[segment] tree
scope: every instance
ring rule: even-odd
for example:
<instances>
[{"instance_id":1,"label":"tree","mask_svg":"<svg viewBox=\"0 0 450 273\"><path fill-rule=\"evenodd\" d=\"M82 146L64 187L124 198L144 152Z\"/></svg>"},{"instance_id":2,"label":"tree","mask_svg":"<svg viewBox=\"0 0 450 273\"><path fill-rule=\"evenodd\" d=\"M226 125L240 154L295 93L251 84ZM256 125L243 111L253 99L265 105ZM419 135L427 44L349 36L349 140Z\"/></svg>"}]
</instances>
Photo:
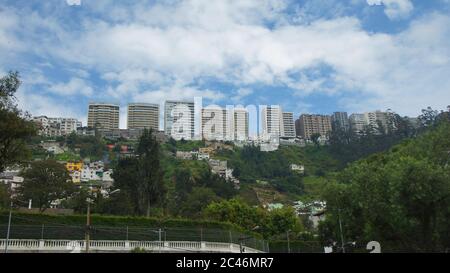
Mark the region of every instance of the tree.
<instances>
[{"instance_id":1,"label":"tree","mask_svg":"<svg viewBox=\"0 0 450 273\"><path fill-rule=\"evenodd\" d=\"M318 146L320 144L319 141L321 137L322 136L318 133L315 133L311 135L311 140L312 140L314 144Z\"/></svg>"},{"instance_id":2,"label":"tree","mask_svg":"<svg viewBox=\"0 0 450 273\"><path fill-rule=\"evenodd\" d=\"M440 126L414 140L396 146L389 152L374 155L366 159L353 164L336 176L336 181L330 181L326 187L324 197L327 202L327 217L325 222L321 224L320 231L323 241L334 237L334 241L339 241L339 220L341 220L344 238L348 241L368 242L374 240L379 241L386 250L419 251L441 251L450 245L450 238L448 232L450 225L450 174L446 163L449 159L450 141L448 137L450 133L450 123L440 125Z\"/></svg>"},{"instance_id":3,"label":"tree","mask_svg":"<svg viewBox=\"0 0 450 273\"><path fill-rule=\"evenodd\" d=\"M129 197L133 205L135 213L139 215L150 215L151 204L155 205L162 204L166 192L166 188L163 181L163 174L160 162L161 153L159 144L153 134L153 130L144 130L137 146L137 153L136 158L120 159L113 175L115 182L115 187L121 190L122 194L126 194L123 198Z\"/></svg>"},{"instance_id":4,"label":"tree","mask_svg":"<svg viewBox=\"0 0 450 273\"><path fill-rule=\"evenodd\" d=\"M290 230L296 232L300 231L303 229L299 219L296 214L293 208L276 209L271 211L270 212L259 207L252 207L242 201L235 199L212 203L206 207L203 213L206 218L219 221L232 223L250 231L256 231L263 234L266 238L286 232Z\"/></svg>"},{"instance_id":5,"label":"tree","mask_svg":"<svg viewBox=\"0 0 450 273\"><path fill-rule=\"evenodd\" d=\"M201 187L194 187L190 193L180 207L180 211L183 216L192 218L200 216L204 208L208 206L210 203L214 202L219 201L220 198L214 193L214 191L209 188Z\"/></svg>"},{"instance_id":6,"label":"tree","mask_svg":"<svg viewBox=\"0 0 450 273\"><path fill-rule=\"evenodd\" d=\"M205 217L209 219L214 220L225 222L229 222L235 224L248 230L253 230L257 226L261 226L266 216L265 211L259 208L254 208L243 202L236 199L232 199L219 202L214 202L206 207L203 213Z\"/></svg>"},{"instance_id":7,"label":"tree","mask_svg":"<svg viewBox=\"0 0 450 273\"><path fill-rule=\"evenodd\" d=\"M194 183L192 179L191 174L189 170L185 168L178 168L176 170L173 178L175 183L175 199L177 202L179 204L185 200L190 192L191 192L194 185Z\"/></svg>"},{"instance_id":8,"label":"tree","mask_svg":"<svg viewBox=\"0 0 450 273\"><path fill-rule=\"evenodd\" d=\"M70 178L69 174L64 165L60 164L53 160L46 160L44 161L39 161L31 163L29 168L22 173L24 180L18 190L19 198L24 201L31 199L33 200L33 204L37 206L42 213L44 211L50 207L52 202L69 197L74 191L75 187Z\"/></svg>"},{"instance_id":9,"label":"tree","mask_svg":"<svg viewBox=\"0 0 450 273\"><path fill-rule=\"evenodd\" d=\"M124 198L129 198L129 201L132 205L132 213L138 215L143 215L139 200L140 196L139 189L139 164L137 158L126 158L119 160L118 164L114 170L113 174L114 182L114 187L121 190L119 194L124 195L123 199Z\"/></svg>"},{"instance_id":10,"label":"tree","mask_svg":"<svg viewBox=\"0 0 450 273\"><path fill-rule=\"evenodd\" d=\"M294 208L290 207L284 207L280 209L275 209L271 211L268 215L268 220L264 225L266 234L270 236L282 234L284 235L287 231L298 232L302 231L303 227L300 220L297 216Z\"/></svg>"},{"instance_id":11,"label":"tree","mask_svg":"<svg viewBox=\"0 0 450 273\"><path fill-rule=\"evenodd\" d=\"M427 107L427 109L422 109L422 115L419 116L419 119L423 127L428 127L434 125L437 118L439 114L439 111L435 110L434 111L431 107Z\"/></svg>"},{"instance_id":12,"label":"tree","mask_svg":"<svg viewBox=\"0 0 450 273\"><path fill-rule=\"evenodd\" d=\"M17 72L11 72L6 76L0 79L0 159L0 172L10 165L23 162L23 160L29 157L30 155L26 145L26 140L36 134L36 128L33 122L29 120L29 115L21 111L17 108L15 95L20 85L20 80Z\"/></svg>"},{"instance_id":13,"label":"tree","mask_svg":"<svg viewBox=\"0 0 450 273\"><path fill-rule=\"evenodd\" d=\"M139 171L139 187L142 194L140 199L142 207L146 205L146 215L149 216L152 202L156 204L162 202L166 192L166 189L163 180L163 174L160 162L160 145L153 133L152 129L149 130L145 129L139 140L137 151L139 166L138 173Z\"/></svg>"},{"instance_id":14,"label":"tree","mask_svg":"<svg viewBox=\"0 0 450 273\"><path fill-rule=\"evenodd\" d=\"M8 208L10 205L10 193L8 188L7 185L3 184L0 184L0 208Z\"/></svg>"}]
</instances>

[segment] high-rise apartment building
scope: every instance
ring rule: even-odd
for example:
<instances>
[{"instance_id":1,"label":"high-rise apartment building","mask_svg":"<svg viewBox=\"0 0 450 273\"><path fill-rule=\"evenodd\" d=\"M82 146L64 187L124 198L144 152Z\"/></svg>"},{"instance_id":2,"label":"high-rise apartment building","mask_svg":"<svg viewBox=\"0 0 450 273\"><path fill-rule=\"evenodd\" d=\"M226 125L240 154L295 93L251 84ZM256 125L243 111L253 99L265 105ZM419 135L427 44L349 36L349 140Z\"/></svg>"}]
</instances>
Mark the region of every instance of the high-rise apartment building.
<instances>
[{"instance_id":1,"label":"high-rise apartment building","mask_svg":"<svg viewBox=\"0 0 450 273\"><path fill-rule=\"evenodd\" d=\"M282 128L281 136L285 138L295 138L296 136L295 126L294 119L294 114L291 112L283 112L282 115L283 117Z\"/></svg>"},{"instance_id":2,"label":"high-rise apartment building","mask_svg":"<svg viewBox=\"0 0 450 273\"><path fill-rule=\"evenodd\" d=\"M130 129L153 129L155 132L159 130L159 118L160 108L158 104L142 103L132 103L128 105L127 128Z\"/></svg>"},{"instance_id":3,"label":"high-rise apartment building","mask_svg":"<svg viewBox=\"0 0 450 273\"><path fill-rule=\"evenodd\" d=\"M233 122L234 140L239 141L244 141L248 140L249 136L249 115L248 111L244 108L235 108L233 112Z\"/></svg>"},{"instance_id":4,"label":"high-rise apartment building","mask_svg":"<svg viewBox=\"0 0 450 273\"><path fill-rule=\"evenodd\" d=\"M357 113L350 115L349 119L350 127L352 131L358 134L362 134L366 129L371 129L373 133L377 134L380 133L380 128L384 132L388 132L388 130L394 130L396 125L390 122L389 113L380 111L375 111L373 112L367 112L363 114L357 114Z\"/></svg>"},{"instance_id":5,"label":"high-rise apartment building","mask_svg":"<svg viewBox=\"0 0 450 273\"><path fill-rule=\"evenodd\" d=\"M209 106L202 109L201 112L201 117L202 121L201 126L202 139L207 140L215 140L220 141L231 140L233 136L231 126L232 128L232 116L230 112L218 106Z\"/></svg>"},{"instance_id":6,"label":"high-rise apartment building","mask_svg":"<svg viewBox=\"0 0 450 273\"><path fill-rule=\"evenodd\" d=\"M186 140L190 140L194 138L195 126L194 120L195 118L195 108L194 102L176 101L165 101L164 118L164 130L167 136L169 136L177 140L185 139Z\"/></svg>"},{"instance_id":7,"label":"high-rise apartment building","mask_svg":"<svg viewBox=\"0 0 450 273\"><path fill-rule=\"evenodd\" d=\"M296 122L296 130L297 136L303 137L305 139L311 139L311 135L318 134L322 137L327 137L332 130L331 121L331 116L325 115L314 115L302 114Z\"/></svg>"},{"instance_id":8,"label":"high-rise apartment building","mask_svg":"<svg viewBox=\"0 0 450 273\"><path fill-rule=\"evenodd\" d=\"M102 103L89 103L88 120L88 127L95 128L101 130L110 130L119 128L119 113L120 109L119 105Z\"/></svg>"},{"instance_id":9,"label":"high-rise apartment building","mask_svg":"<svg viewBox=\"0 0 450 273\"><path fill-rule=\"evenodd\" d=\"M262 110L262 135L266 137L280 137L282 132L283 124L283 117L281 107L277 105L273 105L271 106L265 106Z\"/></svg>"},{"instance_id":10,"label":"high-rise apartment building","mask_svg":"<svg viewBox=\"0 0 450 273\"><path fill-rule=\"evenodd\" d=\"M379 132L378 130L381 125L383 131L386 132L388 131L388 125L389 127L388 120L388 112L375 111L373 112L368 112L364 113L365 123L365 124L374 129L375 133Z\"/></svg>"},{"instance_id":11,"label":"high-rise apartment building","mask_svg":"<svg viewBox=\"0 0 450 273\"><path fill-rule=\"evenodd\" d=\"M348 116L347 112L334 112L332 116L331 115L332 125L333 130L341 130L348 131L350 127L349 122Z\"/></svg>"},{"instance_id":12,"label":"high-rise apartment building","mask_svg":"<svg viewBox=\"0 0 450 273\"><path fill-rule=\"evenodd\" d=\"M350 128L354 133L361 134L364 130L366 126L366 121L365 116L366 115L362 114L355 113L350 115L349 120Z\"/></svg>"}]
</instances>

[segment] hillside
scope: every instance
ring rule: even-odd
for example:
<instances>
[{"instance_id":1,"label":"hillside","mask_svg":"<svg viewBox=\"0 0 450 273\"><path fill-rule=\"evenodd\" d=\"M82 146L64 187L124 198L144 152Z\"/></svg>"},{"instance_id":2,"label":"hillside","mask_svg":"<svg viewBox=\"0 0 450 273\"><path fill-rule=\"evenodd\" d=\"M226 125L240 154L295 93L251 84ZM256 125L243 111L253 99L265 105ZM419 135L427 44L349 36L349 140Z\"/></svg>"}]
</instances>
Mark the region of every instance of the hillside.
<instances>
[{"instance_id":1,"label":"hillside","mask_svg":"<svg viewBox=\"0 0 450 273\"><path fill-rule=\"evenodd\" d=\"M450 248L450 171L449 167L450 159L450 121L442 121L436 126L414 139L407 140L393 147L389 151L375 154L352 164L344 170L331 178L324 192L324 196L327 203L327 219L321 226L321 234L323 241L334 240L338 242L340 235L336 232L340 229L337 225L339 218L343 225L343 236L348 240L353 240L358 242L379 241L387 251L443 251Z\"/></svg>"}]
</instances>

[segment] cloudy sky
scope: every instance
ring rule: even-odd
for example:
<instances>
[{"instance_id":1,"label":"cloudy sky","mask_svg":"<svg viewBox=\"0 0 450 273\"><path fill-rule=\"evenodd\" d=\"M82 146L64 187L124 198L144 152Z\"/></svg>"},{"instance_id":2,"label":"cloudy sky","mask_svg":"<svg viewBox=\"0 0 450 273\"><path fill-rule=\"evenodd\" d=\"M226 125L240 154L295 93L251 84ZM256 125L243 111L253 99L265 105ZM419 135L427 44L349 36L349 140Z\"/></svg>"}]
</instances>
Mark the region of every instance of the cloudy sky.
<instances>
[{"instance_id":1,"label":"cloudy sky","mask_svg":"<svg viewBox=\"0 0 450 273\"><path fill-rule=\"evenodd\" d=\"M88 102L93 101L119 103L122 109L121 128L126 126L126 103L131 102L145 102L160 103L167 99L184 99L193 100L193 96L202 96L207 104L280 104L285 111L293 111L296 116L302 113L330 113L334 111L360 112L391 109L403 115L418 115L421 109L427 106L443 110L450 102L450 0L202 0L130 1L98 0L1 0L0 5L0 76L11 70L20 71L23 83L18 96L20 106L35 115L76 117L85 122Z\"/></svg>"}]
</instances>

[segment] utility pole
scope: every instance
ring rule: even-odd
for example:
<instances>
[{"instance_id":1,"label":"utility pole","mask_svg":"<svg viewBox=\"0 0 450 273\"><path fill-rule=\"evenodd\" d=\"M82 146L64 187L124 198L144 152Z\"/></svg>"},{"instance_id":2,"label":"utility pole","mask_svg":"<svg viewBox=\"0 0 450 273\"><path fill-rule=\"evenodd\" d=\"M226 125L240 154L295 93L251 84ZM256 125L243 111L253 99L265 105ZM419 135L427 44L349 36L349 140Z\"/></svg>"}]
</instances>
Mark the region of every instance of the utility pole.
<instances>
[{"instance_id":1,"label":"utility pole","mask_svg":"<svg viewBox=\"0 0 450 273\"><path fill-rule=\"evenodd\" d=\"M162 239L161 233L162 231L160 227L158 231L159 239L159 253L161 253L161 249Z\"/></svg>"},{"instance_id":2,"label":"utility pole","mask_svg":"<svg viewBox=\"0 0 450 273\"><path fill-rule=\"evenodd\" d=\"M290 243L289 234L290 230L288 230L287 233L287 239L288 253L291 253L290 247Z\"/></svg>"},{"instance_id":3,"label":"utility pole","mask_svg":"<svg viewBox=\"0 0 450 273\"><path fill-rule=\"evenodd\" d=\"M86 231L85 235L86 247L86 253L89 253L90 235L90 201L88 197L87 208L87 216Z\"/></svg>"},{"instance_id":4,"label":"utility pole","mask_svg":"<svg viewBox=\"0 0 450 273\"><path fill-rule=\"evenodd\" d=\"M342 224L340 214L340 208L338 208L338 216L340 231L341 242L342 252L345 253L345 248L343 235L342 228Z\"/></svg>"},{"instance_id":5,"label":"utility pole","mask_svg":"<svg viewBox=\"0 0 450 273\"><path fill-rule=\"evenodd\" d=\"M8 225L7 234L5 248L5 253L7 253L8 249L9 240L10 234L10 230L12 215L13 202L11 199L10 206L9 216Z\"/></svg>"}]
</instances>

